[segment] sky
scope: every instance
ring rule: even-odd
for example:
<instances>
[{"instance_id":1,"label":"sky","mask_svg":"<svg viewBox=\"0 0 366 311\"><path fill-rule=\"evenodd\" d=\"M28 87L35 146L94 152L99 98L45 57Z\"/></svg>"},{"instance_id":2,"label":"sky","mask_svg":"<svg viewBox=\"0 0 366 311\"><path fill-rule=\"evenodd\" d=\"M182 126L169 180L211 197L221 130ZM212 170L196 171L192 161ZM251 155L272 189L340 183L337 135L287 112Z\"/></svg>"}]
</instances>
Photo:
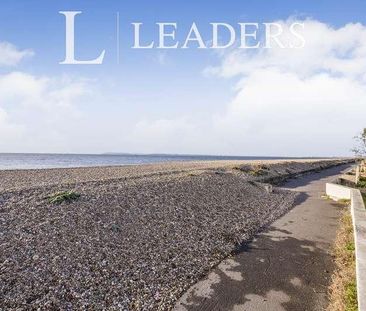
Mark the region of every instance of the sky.
<instances>
[{"instance_id":1,"label":"sky","mask_svg":"<svg viewBox=\"0 0 366 311\"><path fill-rule=\"evenodd\" d=\"M85 153L119 152L267 156L348 156L354 144L353 137L365 127L366 103L366 1L229 0L225 1L199 0L140 1L96 0L2 0L0 4L0 152ZM145 43L158 39L157 22L177 22L177 40L184 41L194 21L205 42L209 43L212 38L210 23L223 22L234 26L246 22L264 23L277 22L285 29L285 37L292 22L304 23L305 48L299 49L239 49L235 44L231 48L219 50L190 48L186 49L131 49L134 41L132 23L143 23L141 37ZM62 65L65 55L65 17L58 11L83 11L75 20L75 53L78 59L94 59L105 49L104 63L100 65ZM219 40L227 41L227 34L222 32ZM117 58L117 31L119 35L119 54ZM117 12L120 20L118 31L116 25Z\"/></svg>"}]
</instances>

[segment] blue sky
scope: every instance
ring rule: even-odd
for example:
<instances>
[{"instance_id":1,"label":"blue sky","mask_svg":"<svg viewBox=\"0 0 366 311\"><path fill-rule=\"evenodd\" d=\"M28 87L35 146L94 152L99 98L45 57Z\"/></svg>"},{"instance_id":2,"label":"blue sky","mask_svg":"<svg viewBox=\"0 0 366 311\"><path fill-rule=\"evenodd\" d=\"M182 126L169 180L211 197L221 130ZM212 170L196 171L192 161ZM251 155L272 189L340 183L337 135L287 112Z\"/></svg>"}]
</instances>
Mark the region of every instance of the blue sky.
<instances>
[{"instance_id":1,"label":"blue sky","mask_svg":"<svg viewBox=\"0 0 366 311\"><path fill-rule=\"evenodd\" d=\"M58 0L50 1L2 0L0 14L0 32L1 40L11 42L20 47L26 48L30 47L37 52L31 63L28 68L35 72L47 72L58 73L74 71L90 74L106 73L121 76L121 72L135 72L139 69L152 65L148 56L157 51L138 51L130 49L133 41L131 22L145 22L144 33L147 39L157 34L155 22L178 22L180 30L178 34L186 35L192 22L196 22L199 26L203 36L209 37L209 22L225 22L234 24L238 22L248 21L263 22L281 19L286 19L290 16L309 17L326 23L336 27L352 22L358 22L365 23L365 15L366 5L365 1L317 1L281 0L267 1L263 0L225 1L170 1L125 1L109 0L105 1L93 0ZM77 18L77 36L80 43L77 47L78 55L92 57L101 49L105 48L107 52L104 67L74 68L66 68L57 65L64 57L64 18L58 11L78 10L83 11L83 15ZM179 69L204 65L209 53L196 50L192 53L186 51L177 54L174 50L173 56L178 58L180 65ZM115 60L116 46L115 37L115 26L116 12L120 12L121 28L121 65L116 67ZM159 68L150 68L154 71L160 72Z\"/></svg>"},{"instance_id":2,"label":"blue sky","mask_svg":"<svg viewBox=\"0 0 366 311\"><path fill-rule=\"evenodd\" d=\"M65 120L71 124L65 128L61 120L45 121L47 114L18 101L0 95L0 106L6 119L4 129L13 129L16 140L0 143L0 152L106 152L110 151L135 152L202 153L250 155L348 155L356 123L349 119L350 125L340 144L327 145L320 140L307 149L302 145L293 144L294 138L290 131L284 139L284 130L280 131L281 139L274 148L269 142L276 142L276 136L266 135L258 123L258 129L253 126L249 129L237 127L236 132L246 132L250 140L241 136L228 143L227 136L234 136L217 128L216 120L222 115L226 118L238 95L238 83L255 73L242 73L224 76L206 74L207 68L224 66L226 56L211 50L137 50L131 49L133 38L131 22L144 22L143 38L148 40L157 36L156 22L176 22L178 26L177 35L180 40L186 35L192 22L196 22L203 37L210 39L210 22L224 22L234 25L239 22L257 22L286 21L291 17L298 20L310 19L335 30L339 29L350 23L365 23L366 1L267 1L263 0L239 1L176 1L110 1L83 0L57 1L2 0L0 6L0 42L12 43L19 52L28 49L33 50L33 56L25 58L14 66L0 66L0 74L5 78L13 72L20 72L39 80L43 78L69 80L67 87L72 87L71 83L81 83L86 94L72 100L72 118ZM106 52L105 62L99 66L81 66L59 65L65 54L65 20L57 11L84 11L76 20L76 53L78 58L95 58L104 48ZM116 63L116 12L120 13L120 64ZM254 122L258 115L248 116L242 122ZM56 86L48 86L51 96ZM324 130L324 136L331 134L330 128ZM73 143L72 136L84 143ZM173 137L167 136L165 131L172 131ZM183 143L172 142L174 136ZM55 98L43 93L42 98ZM33 114L36 121L26 119ZM3 136L10 137L7 133L3 129ZM45 132L54 133L46 138ZM32 143L28 143L29 138L32 132ZM256 133L262 134L256 140ZM305 141L312 141L310 135ZM248 101L247 106L255 105ZM272 120L277 118L274 112ZM274 122L271 126L280 126ZM324 69L318 68L314 72Z\"/></svg>"}]
</instances>

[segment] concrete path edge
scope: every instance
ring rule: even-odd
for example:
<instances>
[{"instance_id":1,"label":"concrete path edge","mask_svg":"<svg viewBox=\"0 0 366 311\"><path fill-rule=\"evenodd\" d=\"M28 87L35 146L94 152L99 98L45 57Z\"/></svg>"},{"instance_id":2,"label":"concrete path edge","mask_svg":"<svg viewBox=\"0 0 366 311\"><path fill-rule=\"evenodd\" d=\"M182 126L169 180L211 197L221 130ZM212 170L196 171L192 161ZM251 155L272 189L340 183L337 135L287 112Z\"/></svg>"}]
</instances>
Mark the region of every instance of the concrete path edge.
<instances>
[{"instance_id":1,"label":"concrete path edge","mask_svg":"<svg viewBox=\"0 0 366 311\"><path fill-rule=\"evenodd\" d=\"M358 311L366 311L366 276L366 265L366 211L361 192L357 189L347 187L333 183L326 183L326 194L333 199L338 200L343 199L347 199L351 200L351 213L353 222L354 232L356 263L356 275L358 303Z\"/></svg>"}]
</instances>

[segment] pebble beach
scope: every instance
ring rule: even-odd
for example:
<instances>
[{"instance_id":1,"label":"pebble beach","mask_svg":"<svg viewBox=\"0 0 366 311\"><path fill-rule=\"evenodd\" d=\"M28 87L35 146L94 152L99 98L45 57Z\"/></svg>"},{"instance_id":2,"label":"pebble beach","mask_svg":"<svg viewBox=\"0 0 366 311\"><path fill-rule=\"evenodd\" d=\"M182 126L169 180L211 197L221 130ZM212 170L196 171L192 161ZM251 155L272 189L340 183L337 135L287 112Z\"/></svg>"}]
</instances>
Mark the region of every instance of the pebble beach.
<instances>
[{"instance_id":1,"label":"pebble beach","mask_svg":"<svg viewBox=\"0 0 366 311\"><path fill-rule=\"evenodd\" d=\"M193 284L262 229L284 214L295 205L296 193L276 187L283 180L345 163L351 160L324 160L209 161L111 167L0 171L0 310L171 310L179 297ZM73 191L80 195L75 201L57 204L50 203L47 196L62 191ZM275 186L269 191L263 183L271 183Z\"/></svg>"}]
</instances>

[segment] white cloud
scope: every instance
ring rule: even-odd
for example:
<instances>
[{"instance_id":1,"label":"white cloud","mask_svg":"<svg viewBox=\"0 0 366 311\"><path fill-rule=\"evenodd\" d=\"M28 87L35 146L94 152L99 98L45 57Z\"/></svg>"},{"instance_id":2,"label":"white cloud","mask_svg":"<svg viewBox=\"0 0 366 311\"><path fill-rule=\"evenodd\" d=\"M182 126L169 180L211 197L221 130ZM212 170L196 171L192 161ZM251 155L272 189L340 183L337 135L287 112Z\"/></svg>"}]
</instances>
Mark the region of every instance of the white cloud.
<instances>
[{"instance_id":1,"label":"white cloud","mask_svg":"<svg viewBox=\"0 0 366 311\"><path fill-rule=\"evenodd\" d=\"M9 117L5 110L0 108L0 150L6 151L10 151L9 146L13 144L14 142L19 140L22 136L24 131L24 128L20 125L15 124L11 122L10 123Z\"/></svg>"},{"instance_id":2,"label":"white cloud","mask_svg":"<svg viewBox=\"0 0 366 311\"><path fill-rule=\"evenodd\" d=\"M74 136L79 129L79 121L83 116L77 107L87 102L96 94L89 90L94 86L91 80L80 78L72 78L66 75L59 77L39 76L19 71L11 71L7 73L0 74L0 152L35 152L40 151L59 152L66 151L72 141ZM0 66L17 66L24 58L31 57L34 53L30 50L20 50L10 43L0 41Z\"/></svg>"},{"instance_id":3,"label":"white cloud","mask_svg":"<svg viewBox=\"0 0 366 311\"><path fill-rule=\"evenodd\" d=\"M66 77L57 78L53 77L38 77L27 73L19 72L12 72L0 76L0 152L8 151L16 152L56 151L60 152L69 146L68 140L72 140L72 136L78 129L78 121L82 116L77 106L88 100L90 93L88 89L88 81L83 79L73 79Z\"/></svg>"},{"instance_id":4,"label":"white cloud","mask_svg":"<svg viewBox=\"0 0 366 311\"><path fill-rule=\"evenodd\" d=\"M40 77L21 72L11 72L11 73L0 76L0 97L5 104L9 105L17 105L28 106L46 109L53 109L63 107L71 107L75 100L75 99L88 93L86 85L87 80L81 79L72 79L64 77L60 78Z\"/></svg>"},{"instance_id":5,"label":"white cloud","mask_svg":"<svg viewBox=\"0 0 366 311\"><path fill-rule=\"evenodd\" d=\"M183 116L170 119L146 119L136 124L129 133L128 138L121 141L121 145L140 152L154 152L222 154L298 156L347 155L353 144L352 137L365 126L366 104L366 27L360 24L350 24L338 29L313 20L306 20L303 35L306 40L306 47L302 49L283 49L279 48L252 50L232 50L227 53L217 54L220 58L221 66L206 68L205 72L220 78L237 78L234 88L235 94L232 99L219 114L212 115L208 122ZM291 19L287 21L278 21L285 30L280 40L287 41L289 34L289 25L296 20ZM196 96L204 98L204 93Z\"/></svg>"},{"instance_id":6,"label":"white cloud","mask_svg":"<svg viewBox=\"0 0 366 311\"><path fill-rule=\"evenodd\" d=\"M306 39L306 44L304 48L297 49L281 48L274 44L272 48L268 49L263 48L254 50L236 49L224 55L221 66L208 68L206 70L223 77L232 77L238 75L248 75L259 69L272 68L276 68L286 72L293 72L299 75L304 76L312 75L321 71L326 71L333 74L340 74L349 76L356 78L365 74L366 70L366 65L365 61L366 55L366 27L360 24L348 24L341 28L335 29L323 23L312 20L303 21L305 28L296 30ZM291 41L290 36L290 25L296 20L290 19L286 21L276 21L284 30L279 39L283 42Z\"/></svg>"},{"instance_id":7,"label":"white cloud","mask_svg":"<svg viewBox=\"0 0 366 311\"><path fill-rule=\"evenodd\" d=\"M26 50L21 50L17 49L17 47L10 43L6 42L0 42L0 67L3 66L16 66L19 62L25 58L30 57L34 55L33 51L28 49Z\"/></svg>"},{"instance_id":8,"label":"white cloud","mask_svg":"<svg viewBox=\"0 0 366 311\"><path fill-rule=\"evenodd\" d=\"M140 120L138 116L131 117L128 111L120 116L113 115L113 105L108 106L107 99L114 97L109 94L100 94L89 81L82 79L39 77L22 72L16 72L0 75L0 150L19 151L100 152L109 151L186 153L305 156L310 155L346 155L352 147L352 137L365 126L366 104L366 27L360 24L349 24L337 29L315 20L306 20L303 34L307 45L302 49L286 49L232 50L219 55L220 66L208 68L204 71L219 79L235 79L233 99L217 108L220 113L206 112L204 121L202 116L191 111L184 114L180 108L179 117L169 118L169 114L178 115L171 107L162 112L158 100L154 104L157 108L148 115L150 107L146 104ZM89 105L94 107L93 115L79 115L77 107L88 102L84 113L89 114ZM286 21L279 21L285 29L282 39L288 36L288 26L296 20L291 19ZM206 93L196 94L198 100L204 101ZM116 92L113 102L123 105ZM3 138L11 137L5 144Z\"/></svg>"},{"instance_id":9,"label":"white cloud","mask_svg":"<svg viewBox=\"0 0 366 311\"><path fill-rule=\"evenodd\" d=\"M311 155L347 154L352 144L352 137L365 125L366 106L365 102L366 94L366 27L360 24L349 24L336 30L325 24L311 20L306 20L303 34L306 40L305 48L296 50L276 48L253 51L241 50L234 50L223 56L221 66L207 68L206 72L225 78L238 77L239 81L236 85L236 94L223 114L215 116L213 120L214 131L222 138L224 147L229 153L279 155ZM283 36L288 36L288 27L293 20L279 21L286 30Z\"/></svg>"},{"instance_id":10,"label":"white cloud","mask_svg":"<svg viewBox=\"0 0 366 311\"><path fill-rule=\"evenodd\" d=\"M194 144L194 137L197 129L191 122L183 118L171 119L143 120L139 121L135 126L132 131L128 141L133 150L139 150L150 153L168 153L173 151L179 153L189 152L189 150Z\"/></svg>"}]
</instances>

